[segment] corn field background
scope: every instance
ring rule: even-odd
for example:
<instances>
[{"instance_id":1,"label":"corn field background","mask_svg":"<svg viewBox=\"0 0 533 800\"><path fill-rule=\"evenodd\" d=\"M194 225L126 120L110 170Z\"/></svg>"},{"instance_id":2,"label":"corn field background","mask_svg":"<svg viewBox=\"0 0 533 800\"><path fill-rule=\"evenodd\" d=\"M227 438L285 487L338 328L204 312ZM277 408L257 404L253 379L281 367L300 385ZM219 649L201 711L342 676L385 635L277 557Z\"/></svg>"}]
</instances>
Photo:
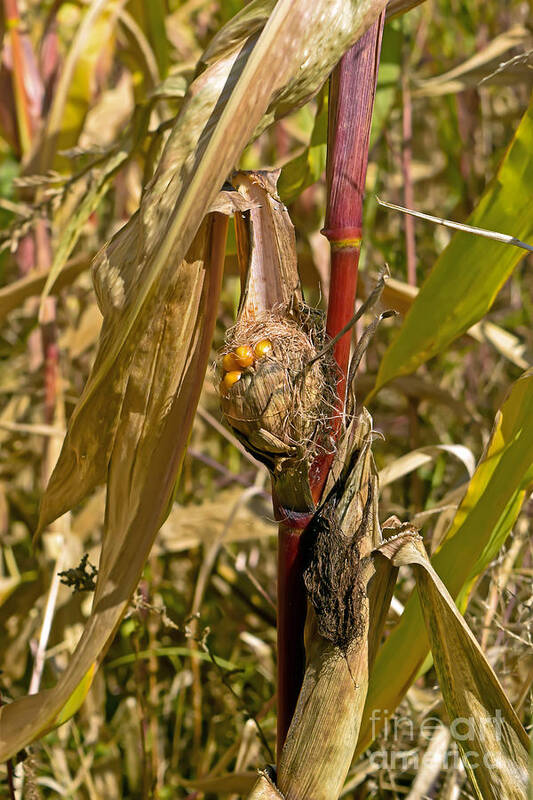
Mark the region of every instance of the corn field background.
<instances>
[{"instance_id":1,"label":"corn field background","mask_svg":"<svg viewBox=\"0 0 533 800\"><path fill-rule=\"evenodd\" d=\"M206 798L247 796L260 769L276 760L276 531L268 470L248 454L221 417L216 369L208 367L188 442L185 438L195 399L186 400L174 423L186 450L172 499L158 493L165 467L149 436L135 468L93 452L94 475L68 461L40 510L43 494L95 359L104 301L108 315L90 401L99 410L83 422L97 445L119 394L135 407L137 384L150 391L157 357L145 343L195 322L178 320L161 330L146 310L163 284L120 283L95 271L97 302L90 266L98 251L140 208L146 227L128 252L131 260L154 247L144 275L172 281L169 270L157 272L163 216L171 244L173 187L170 180L157 199L163 148L192 81L203 78L197 63L216 64L224 43L205 51L219 31L247 4L236 0L93 0L87 3L3 0L0 81L0 690L1 705L55 686L67 669L90 615L104 529L113 535L132 508L150 509L160 530L143 569L141 537L151 523L148 513L136 521L138 539L108 536L108 551L126 571L137 556L143 573L123 616L94 619L94 629L102 638L89 668L18 756L0 766L1 796L89 798ZM386 263L390 272L381 303L399 315L381 323L364 356L355 383L356 397L372 413L382 521L394 515L419 527L431 561L463 614L528 733L531 726L533 556L529 536L533 506L533 262L526 250L409 217L379 203L384 201L533 242L533 52L530 5L520 1L428 0L405 12L408 3L392 2L385 25L370 142L357 304L369 295ZM342 796L349 798L468 798L476 796L464 771L417 610L412 570L401 570L369 688L368 711ZM258 115L231 165L243 170L281 169L277 188L295 226L299 273L307 303L324 309L329 289L329 244L321 234L326 201L327 73L301 92L301 104ZM185 380L194 383L195 358L208 351L213 365L236 318L240 292L235 225L230 219L213 341L192 344ZM132 398L113 376L131 334L145 356L129 379ZM141 301L118 338L120 291ZM184 249L204 246L194 236L212 197L201 214L191 200L186 220L198 220ZM193 129L182 131L171 154L202 137ZM309 34L311 53L318 51L325 32L318 27ZM37 705L22 709L19 724L31 726ZM105 517L105 480L116 498ZM371 312L356 324L354 340L373 319ZM254 3L249 7L267 16L273 3ZM106 250L98 263L113 266L113 251ZM182 293L197 291L191 271ZM222 190L225 173L205 193Z\"/></svg>"}]
</instances>

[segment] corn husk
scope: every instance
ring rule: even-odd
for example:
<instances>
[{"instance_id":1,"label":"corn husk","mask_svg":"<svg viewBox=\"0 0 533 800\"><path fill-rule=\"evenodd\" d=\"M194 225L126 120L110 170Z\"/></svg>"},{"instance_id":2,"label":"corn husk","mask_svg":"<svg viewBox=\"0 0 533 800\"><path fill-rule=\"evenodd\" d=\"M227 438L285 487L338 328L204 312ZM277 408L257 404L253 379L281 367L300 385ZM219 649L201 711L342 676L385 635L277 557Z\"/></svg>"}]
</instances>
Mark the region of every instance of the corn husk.
<instances>
[{"instance_id":1,"label":"corn husk","mask_svg":"<svg viewBox=\"0 0 533 800\"><path fill-rule=\"evenodd\" d=\"M325 502L305 532L306 567L304 576L309 598L305 635L307 663L303 686L280 760L277 784L284 797L290 800L329 800L339 797L353 757L366 696L369 671L380 637L395 580L396 569L387 562L375 563L372 552L380 543L381 537L377 516L377 480L371 452L372 424L370 415L364 408L359 418L353 422L337 455L336 466L340 473Z\"/></svg>"}]
</instances>

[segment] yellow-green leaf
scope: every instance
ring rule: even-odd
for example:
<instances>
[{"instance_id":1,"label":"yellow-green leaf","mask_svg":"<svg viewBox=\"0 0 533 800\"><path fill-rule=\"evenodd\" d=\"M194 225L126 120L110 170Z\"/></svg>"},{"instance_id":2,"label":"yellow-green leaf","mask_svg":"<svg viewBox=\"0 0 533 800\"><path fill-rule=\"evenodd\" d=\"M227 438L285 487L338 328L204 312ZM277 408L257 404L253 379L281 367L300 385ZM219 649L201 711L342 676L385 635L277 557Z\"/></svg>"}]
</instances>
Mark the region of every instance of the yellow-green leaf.
<instances>
[{"instance_id":1,"label":"yellow-green leaf","mask_svg":"<svg viewBox=\"0 0 533 800\"><path fill-rule=\"evenodd\" d=\"M89 668L57 716L54 722L55 725L60 725L72 717L75 712L81 707L90 689L96 669L96 663L93 663Z\"/></svg>"},{"instance_id":2,"label":"yellow-green leaf","mask_svg":"<svg viewBox=\"0 0 533 800\"><path fill-rule=\"evenodd\" d=\"M304 151L283 166L278 184L278 191L283 202L288 203L295 199L303 190L320 179L326 165L327 136L328 120L328 109L327 94L322 92L319 99L313 128L309 145Z\"/></svg>"},{"instance_id":3,"label":"yellow-green leaf","mask_svg":"<svg viewBox=\"0 0 533 800\"><path fill-rule=\"evenodd\" d=\"M411 565L414 571L418 594L422 600L423 616L450 725L451 733L457 741L471 784L480 800L500 800L506 798L525 800L528 780L528 737L494 672L486 659L480 646L456 607L449 593L430 563L420 536L411 528L384 543L378 550L396 566Z\"/></svg>"},{"instance_id":4,"label":"yellow-green leaf","mask_svg":"<svg viewBox=\"0 0 533 800\"><path fill-rule=\"evenodd\" d=\"M496 418L489 445L474 474L441 548L432 559L433 566L451 594L464 607L472 581L495 557L511 530L533 478L533 370L529 370L512 387ZM426 658L429 648L419 601L414 594L409 600L400 620L380 650L370 680L365 716L358 745L359 752L367 746L377 731L376 725L370 726L369 718L374 708L387 709L392 713L414 680Z\"/></svg>"},{"instance_id":5,"label":"yellow-green leaf","mask_svg":"<svg viewBox=\"0 0 533 800\"><path fill-rule=\"evenodd\" d=\"M479 320L490 308L497 294L525 253L519 248L478 237L459 231L441 255L421 288L403 324L383 357L377 377L374 393L395 377L409 373L440 351ZM468 222L472 225L509 234L525 241L533 237L533 98L525 113L496 175Z\"/></svg>"}]
</instances>

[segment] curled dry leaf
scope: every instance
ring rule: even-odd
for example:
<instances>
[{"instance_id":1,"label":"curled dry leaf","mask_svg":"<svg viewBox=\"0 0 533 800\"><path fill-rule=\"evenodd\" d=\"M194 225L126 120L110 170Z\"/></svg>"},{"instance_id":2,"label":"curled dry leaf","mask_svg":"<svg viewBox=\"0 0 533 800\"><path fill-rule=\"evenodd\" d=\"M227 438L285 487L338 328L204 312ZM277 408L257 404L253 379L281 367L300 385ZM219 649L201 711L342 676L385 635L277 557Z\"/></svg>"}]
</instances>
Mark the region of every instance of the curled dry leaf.
<instances>
[{"instance_id":1,"label":"curled dry leaf","mask_svg":"<svg viewBox=\"0 0 533 800\"><path fill-rule=\"evenodd\" d=\"M481 81L491 75L503 60L505 55L516 48L527 44L529 37L527 29L519 24L493 39L490 43L464 62L443 74L424 79L420 79L415 82L413 96L438 96L450 93L456 94L470 87L478 86Z\"/></svg>"},{"instance_id":2,"label":"curled dry leaf","mask_svg":"<svg viewBox=\"0 0 533 800\"><path fill-rule=\"evenodd\" d=\"M451 726L451 730L457 741L471 784L480 800L499 800L504 797L525 800L527 795L529 760L529 741L526 733L487 659L443 583L431 565L420 536L411 526L402 526L400 533L384 543L378 551L397 567L409 564L413 567L436 670Z\"/></svg>"},{"instance_id":3,"label":"curled dry leaf","mask_svg":"<svg viewBox=\"0 0 533 800\"><path fill-rule=\"evenodd\" d=\"M475 469L475 460L471 451L463 445L431 445L424 447L418 448L397 459L380 470L379 477L380 487L385 486L426 464L433 462L442 454L451 454L461 461L471 478Z\"/></svg>"}]
</instances>

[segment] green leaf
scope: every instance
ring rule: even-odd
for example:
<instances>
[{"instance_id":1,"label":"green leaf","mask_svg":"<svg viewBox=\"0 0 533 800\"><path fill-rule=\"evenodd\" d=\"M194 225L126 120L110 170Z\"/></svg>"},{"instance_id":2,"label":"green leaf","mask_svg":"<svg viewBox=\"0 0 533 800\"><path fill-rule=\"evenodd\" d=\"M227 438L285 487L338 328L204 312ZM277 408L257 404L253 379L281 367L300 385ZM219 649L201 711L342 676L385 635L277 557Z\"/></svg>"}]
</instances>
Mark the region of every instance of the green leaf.
<instances>
[{"instance_id":1,"label":"green leaf","mask_svg":"<svg viewBox=\"0 0 533 800\"><path fill-rule=\"evenodd\" d=\"M407 374L441 351L487 313L501 288L526 252L517 248L459 232L440 256L421 289L401 328L383 357L372 395L395 377ZM509 234L526 241L533 235L533 98L509 147L496 176L468 221L472 225Z\"/></svg>"},{"instance_id":2,"label":"green leaf","mask_svg":"<svg viewBox=\"0 0 533 800\"><path fill-rule=\"evenodd\" d=\"M432 559L432 565L453 597L464 607L474 578L482 572L497 554L512 528L533 478L533 370L528 370L512 387L496 418L490 441L464 496L442 546ZM387 710L392 713L418 674L429 650L420 603L416 595L411 595L399 622L379 651L370 681L364 720L357 750L364 750L377 733L376 725L369 722L373 709Z\"/></svg>"},{"instance_id":3,"label":"green leaf","mask_svg":"<svg viewBox=\"0 0 533 800\"><path fill-rule=\"evenodd\" d=\"M135 53L127 54L140 56L139 64L144 78L136 89L136 94L140 100L151 85L167 78L169 66L169 43L167 39L165 23L166 3L162 0L152 0L148 3L143 0L130 0L127 4L127 11L121 8L120 19L132 42Z\"/></svg>"},{"instance_id":4,"label":"green leaf","mask_svg":"<svg viewBox=\"0 0 533 800\"><path fill-rule=\"evenodd\" d=\"M156 57L161 77L165 78L167 74L169 65L169 47L166 34L165 22L166 4L163 0L150 0L150 2L143 4L146 11L147 23L150 41L153 47Z\"/></svg>"}]
</instances>

